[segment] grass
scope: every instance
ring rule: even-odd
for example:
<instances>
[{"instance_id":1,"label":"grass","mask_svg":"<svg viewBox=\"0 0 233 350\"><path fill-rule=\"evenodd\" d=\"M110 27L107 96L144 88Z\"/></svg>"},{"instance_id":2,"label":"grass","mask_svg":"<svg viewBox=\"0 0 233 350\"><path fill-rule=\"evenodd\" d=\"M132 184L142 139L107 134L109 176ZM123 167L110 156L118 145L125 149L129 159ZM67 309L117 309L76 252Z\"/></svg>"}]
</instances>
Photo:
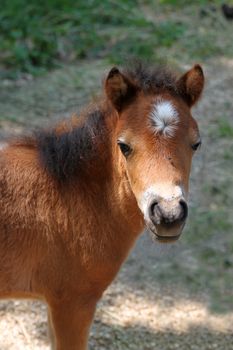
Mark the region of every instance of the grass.
<instances>
[{"instance_id":1,"label":"grass","mask_svg":"<svg viewBox=\"0 0 233 350\"><path fill-rule=\"evenodd\" d=\"M225 138L233 138L233 127L230 122L230 121L224 118L222 118L218 120L218 132L220 137Z\"/></svg>"},{"instance_id":2,"label":"grass","mask_svg":"<svg viewBox=\"0 0 233 350\"><path fill-rule=\"evenodd\" d=\"M133 0L121 1L107 1L103 2L99 0L73 2L69 0L49 0L45 5L35 0L29 2L25 0L14 0L10 2L5 1L2 7L0 19L1 42L0 46L2 54L0 58L2 65L11 72L22 71L34 74L42 72L49 68L57 66L63 62L83 58L90 58L109 55L112 59L119 61L119 57L130 54L142 58L153 57L155 47L165 44L170 46L172 41L183 34L181 26L172 22L168 24L158 24L148 21L140 12L139 6L136 6ZM22 16L22 7L24 11Z\"/></svg>"},{"instance_id":3,"label":"grass","mask_svg":"<svg viewBox=\"0 0 233 350\"><path fill-rule=\"evenodd\" d=\"M219 12L213 13L209 7L214 5L217 11L220 7L221 0L208 1L188 2L181 0L161 0L157 2L150 0L105 1L97 0L81 0L77 2L69 0L49 0L45 3L34 0L13 0L9 1L3 0L1 4L0 23L0 59L1 75L14 78L19 76L22 72L37 75L45 72L49 69L59 66L66 62L72 62L79 59L108 58L111 62L120 63L128 56L157 61L161 61L162 57L167 57L175 52L177 59L188 56L194 59L205 59L212 55L232 53L232 47L230 37L230 25L222 18ZM222 36L230 42L222 48ZM204 15L200 14L201 8L205 8ZM163 18L166 13L166 19Z\"/></svg>"}]
</instances>

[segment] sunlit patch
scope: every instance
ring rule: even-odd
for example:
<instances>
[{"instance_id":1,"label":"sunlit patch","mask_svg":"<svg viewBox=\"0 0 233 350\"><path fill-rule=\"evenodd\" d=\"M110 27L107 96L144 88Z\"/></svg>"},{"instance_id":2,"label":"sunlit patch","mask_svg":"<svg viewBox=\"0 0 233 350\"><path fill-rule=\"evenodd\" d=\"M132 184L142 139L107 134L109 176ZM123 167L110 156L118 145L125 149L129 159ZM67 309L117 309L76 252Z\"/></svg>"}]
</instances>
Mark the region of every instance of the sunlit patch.
<instances>
[{"instance_id":1,"label":"sunlit patch","mask_svg":"<svg viewBox=\"0 0 233 350\"><path fill-rule=\"evenodd\" d=\"M161 101L155 103L150 114L150 116L151 124L155 132L155 133L159 133L164 135L168 137L170 137L174 136L179 120L178 113L177 111L170 101L160 100Z\"/></svg>"}]
</instances>

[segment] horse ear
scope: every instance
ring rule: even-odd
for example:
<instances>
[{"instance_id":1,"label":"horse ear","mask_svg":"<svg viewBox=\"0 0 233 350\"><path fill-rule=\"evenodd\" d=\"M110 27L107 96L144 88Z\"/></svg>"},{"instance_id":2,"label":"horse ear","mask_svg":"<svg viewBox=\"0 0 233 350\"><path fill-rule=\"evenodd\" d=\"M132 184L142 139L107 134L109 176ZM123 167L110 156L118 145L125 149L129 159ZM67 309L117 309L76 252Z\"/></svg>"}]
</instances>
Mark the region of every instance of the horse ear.
<instances>
[{"instance_id":1,"label":"horse ear","mask_svg":"<svg viewBox=\"0 0 233 350\"><path fill-rule=\"evenodd\" d=\"M128 102L134 97L135 97L137 91L137 87L126 77L120 72L118 68L114 67L110 71L105 82L105 88L106 94L109 99L110 100L117 111L121 111Z\"/></svg>"},{"instance_id":2,"label":"horse ear","mask_svg":"<svg viewBox=\"0 0 233 350\"><path fill-rule=\"evenodd\" d=\"M197 64L190 70L183 75L177 82L177 87L179 92L184 99L190 107L194 105L198 100L200 97L203 90L204 84L204 76L203 71L200 65Z\"/></svg>"}]
</instances>

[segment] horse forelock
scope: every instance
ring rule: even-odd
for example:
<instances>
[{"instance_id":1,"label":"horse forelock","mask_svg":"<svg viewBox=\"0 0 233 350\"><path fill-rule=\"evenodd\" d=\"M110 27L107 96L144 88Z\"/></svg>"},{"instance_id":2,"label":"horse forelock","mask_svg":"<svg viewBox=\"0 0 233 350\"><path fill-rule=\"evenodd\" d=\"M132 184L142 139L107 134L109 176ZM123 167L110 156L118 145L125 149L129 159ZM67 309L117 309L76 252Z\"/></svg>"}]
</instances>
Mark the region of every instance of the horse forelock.
<instances>
[{"instance_id":1,"label":"horse forelock","mask_svg":"<svg viewBox=\"0 0 233 350\"><path fill-rule=\"evenodd\" d=\"M141 62L137 62L137 63L130 66L130 67L123 70L125 75L136 84L143 93L147 94L151 94L158 93L162 91L168 91L176 96L178 94L177 89L177 84L176 86L177 79L176 75L172 72L165 66L161 66L151 67L150 65L146 65Z\"/></svg>"}]
</instances>

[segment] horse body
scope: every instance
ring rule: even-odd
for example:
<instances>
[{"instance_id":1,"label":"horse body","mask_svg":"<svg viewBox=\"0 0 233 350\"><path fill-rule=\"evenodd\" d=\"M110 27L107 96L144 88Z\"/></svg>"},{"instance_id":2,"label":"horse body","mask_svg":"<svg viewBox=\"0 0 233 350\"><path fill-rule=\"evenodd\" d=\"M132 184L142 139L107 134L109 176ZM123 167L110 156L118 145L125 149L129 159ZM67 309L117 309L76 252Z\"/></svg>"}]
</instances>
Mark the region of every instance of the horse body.
<instances>
[{"instance_id":1,"label":"horse body","mask_svg":"<svg viewBox=\"0 0 233 350\"><path fill-rule=\"evenodd\" d=\"M176 83L177 91L169 92L169 84L150 91L139 87L136 81L113 68L105 82L106 99L80 119L73 119L71 123L62 123L52 130L43 131L35 136L10 142L0 153L0 297L25 297L40 298L48 303L49 315L53 346L58 350L86 350L89 327L92 321L96 305L106 287L110 284L144 226L144 222L160 241L177 239L183 227L187 214L186 194L191 163L192 150L189 143L196 143L198 136L197 126L190 114L190 107L199 98L203 85L203 75L200 67L196 66Z\"/></svg>"},{"instance_id":2,"label":"horse body","mask_svg":"<svg viewBox=\"0 0 233 350\"><path fill-rule=\"evenodd\" d=\"M72 268L78 280L82 274L75 271L87 268L85 279L88 274L88 269L95 270L118 269L118 266L125 257L127 248L131 246L135 238L135 234L143 228L142 220L130 221L126 219L127 215L136 215L138 210L130 202L135 202L134 198L130 198L130 191L125 191L122 177L118 176L118 180L109 177L104 185L98 183L98 178L89 179L87 188L81 183L77 183L74 188L62 190L58 185L52 183L48 176L39 165L36 149L28 149L23 145L9 146L1 156L1 196L0 200L1 206L1 254L2 258L0 279L6 274L10 287L6 288L6 283L0 283L0 294L15 293L18 288L18 293L41 293L32 287L35 282L29 280L44 264L46 270L53 267L53 260L57 260L55 264L57 270L67 263L67 273L72 273ZM28 278L27 282L21 287L25 278L25 271ZM108 219L111 210L111 220ZM116 187L114 192L113 182ZM68 264L71 258L71 265ZM19 271L15 272L18 267Z\"/></svg>"}]
</instances>

